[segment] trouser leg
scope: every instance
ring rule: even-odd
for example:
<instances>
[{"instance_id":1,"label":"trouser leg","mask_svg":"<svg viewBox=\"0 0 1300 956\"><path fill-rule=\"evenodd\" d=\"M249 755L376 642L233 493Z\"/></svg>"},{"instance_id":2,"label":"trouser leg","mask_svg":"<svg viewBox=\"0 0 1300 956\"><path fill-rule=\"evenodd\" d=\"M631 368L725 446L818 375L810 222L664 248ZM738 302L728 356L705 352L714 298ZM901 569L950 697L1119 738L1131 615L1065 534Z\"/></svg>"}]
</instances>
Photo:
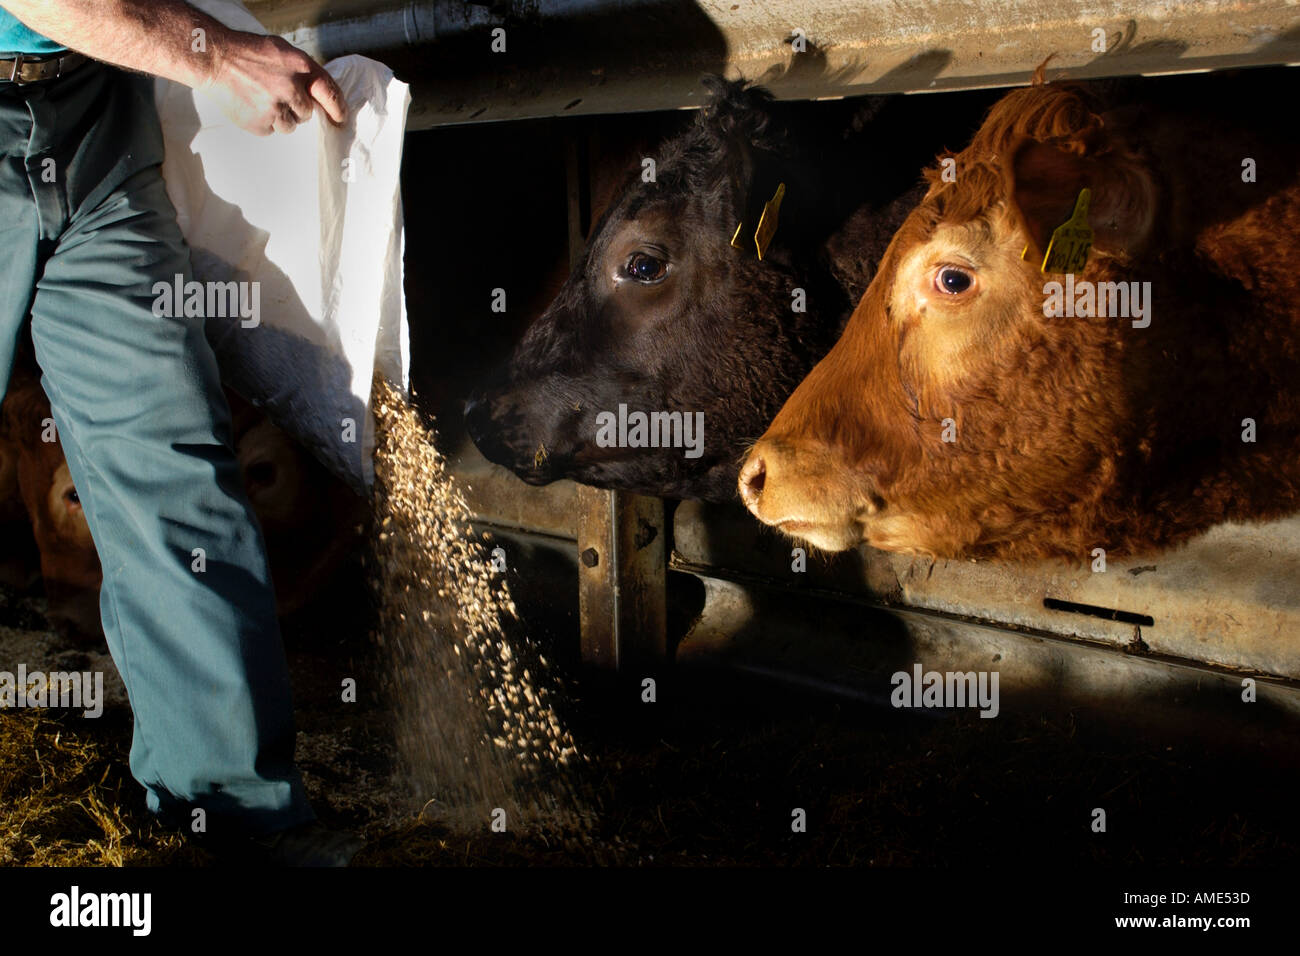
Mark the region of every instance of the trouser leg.
<instances>
[{"instance_id":1,"label":"trouser leg","mask_svg":"<svg viewBox=\"0 0 1300 956\"><path fill-rule=\"evenodd\" d=\"M67 172L68 221L41 265L31 306L32 337L55 422L104 570L101 605L105 635L128 690L135 718L130 768L147 790L149 807L187 825L196 807L205 810L208 833L270 832L313 818L293 762L294 731L287 672L261 534L244 492L231 444L229 413L200 317L155 315L154 284L189 279L189 258L156 164L132 172L109 190L75 183L76 164ZM97 118L99 141L104 123L118 125L107 138L125 152L156 142L156 116ZM42 211L58 206L39 202L42 184L28 179ZM38 113L34 142L50 136ZM55 111L56 124L81 121ZM126 81L113 71L104 82Z\"/></svg>"},{"instance_id":2,"label":"trouser leg","mask_svg":"<svg viewBox=\"0 0 1300 956\"><path fill-rule=\"evenodd\" d=\"M17 97L0 95L0 399L6 392L17 343L27 319L34 292L38 262L39 229L37 214L28 183L26 156L32 123L30 114L24 102Z\"/></svg>"}]
</instances>

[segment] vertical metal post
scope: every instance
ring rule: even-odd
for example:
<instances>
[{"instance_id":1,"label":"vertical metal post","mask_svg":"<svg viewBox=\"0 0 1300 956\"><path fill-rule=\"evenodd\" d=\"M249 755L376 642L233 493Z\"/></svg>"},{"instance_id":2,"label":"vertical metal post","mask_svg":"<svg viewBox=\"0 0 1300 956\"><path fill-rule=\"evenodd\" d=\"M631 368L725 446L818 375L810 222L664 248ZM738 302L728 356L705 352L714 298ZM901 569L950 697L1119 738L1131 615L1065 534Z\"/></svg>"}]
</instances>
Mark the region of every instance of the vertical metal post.
<instances>
[{"instance_id":1,"label":"vertical metal post","mask_svg":"<svg viewBox=\"0 0 1300 956\"><path fill-rule=\"evenodd\" d=\"M661 499L583 486L579 490L578 500L581 508L578 529L581 642L583 661L598 667L637 674L655 670L666 656L666 566L663 529L664 511Z\"/></svg>"},{"instance_id":2,"label":"vertical metal post","mask_svg":"<svg viewBox=\"0 0 1300 956\"><path fill-rule=\"evenodd\" d=\"M663 501L655 498L579 485L578 494L579 597L582 659L590 665L635 674L656 670L666 656L666 563ZM578 264L584 245L590 217L590 174L586 160L587 136L580 132L567 141L566 168L571 269Z\"/></svg>"}]
</instances>

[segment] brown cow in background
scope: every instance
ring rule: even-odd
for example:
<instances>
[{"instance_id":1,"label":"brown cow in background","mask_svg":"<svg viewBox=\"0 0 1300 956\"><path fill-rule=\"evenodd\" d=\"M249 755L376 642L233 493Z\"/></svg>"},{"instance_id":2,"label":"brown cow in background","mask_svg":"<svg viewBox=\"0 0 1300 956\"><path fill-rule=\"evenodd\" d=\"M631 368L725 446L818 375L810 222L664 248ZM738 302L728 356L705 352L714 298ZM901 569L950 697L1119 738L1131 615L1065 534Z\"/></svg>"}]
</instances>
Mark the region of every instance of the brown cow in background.
<instances>
[{"instance_id":1,"label":"brown cow in background","mask_svg":"<svg viewBox=\"0 0 1300 956\"><path fill-rule=\"evenodd\" d=\"M17 366L0 414L0 507L0 518L11 524L16 540L25 537L37 553L52 626L85 641L102 637L99 602L102 572L94 544L53 425L48 401L33 369ZM230 392L233 437L247 493L263 530L280 615L284 617L301 610L323 588L357 544L367 517L366 504L256 409ZM21 587L21 571L4 583Z\"/></svg>"},{"instance_id":2,"label":"brown cow in background","mask_svg":"<svg viewBox=\"0 0 1300 956\"><path fill-rule=\"evenodd\" d=\"M20 447L6 439L0 428L0 585L20 591L30 588L37 579L39 561L26 510L20 494L18 474L20 455Z\"/></svg>"},{"instance_id":3,"label":"brown cow in background","mask_svg":"<svg viewBox=\"0 0 1300 956\"><path fill-rule=\"evenodd\" d=\"M49 623L56 628L86 639L100 636L98 596L102 575L95 549L52 422L49 403L34 373L26 366L16 365L0 413L0 430L14 460L14 483L10 490L9 509L21 508L29 539L34 539L40 573L47 599Z\"/></svg>"},{"instance_id":4,"label":"brown cow in background","mask_svg":"<svg viewBox=\"0 0 1300 956\"><path fill-rule=\"evenodd\" d=\"M1277 517L1300 509L1300 152L1295 124L1277 117L1276 104L1292 100L1273 77L1193 77L1135 81L1105 90L1042 83L1041 67L1034 87L1012 91L994 107L966 150L927 173L929 191L895 236L869 289L836 346L801 384L746 459L739 482L743 500L759 519L826 550L843 550L863 541L881 549L941 557L1087 557L1095 547L1126 555L1177 543L1222 521ZM1055 316L1050 283L1122 283L1145 298L1145 314ZM1090 189L1093 244L1084 267L1071 277L1039 271L1050 236L1069 218L1083 188Z\"/></svg>"}]
</instances>

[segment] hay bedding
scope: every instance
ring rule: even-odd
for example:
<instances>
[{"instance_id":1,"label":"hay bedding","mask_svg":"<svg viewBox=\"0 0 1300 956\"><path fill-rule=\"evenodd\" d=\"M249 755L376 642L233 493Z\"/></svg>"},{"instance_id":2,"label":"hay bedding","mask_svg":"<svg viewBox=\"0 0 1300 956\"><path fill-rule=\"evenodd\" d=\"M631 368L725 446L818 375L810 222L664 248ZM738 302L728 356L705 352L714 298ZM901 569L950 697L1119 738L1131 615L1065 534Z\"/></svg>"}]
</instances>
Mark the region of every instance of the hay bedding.
<instances>
[{"instance_id":1,"label":"hay bedding","mask_svg":"<svg viewBox=\"0 0 1300 956\"><path fill-rule=\"evenodd\" d=\"M341 705L334 674L340 672L338 654L357 656L356 641L313 646L313 636L287 633L299 721L298 760L316 809L328 823L379 833L401 833L406 846L421 833L432 845L415 851L424 861L466 852L466 837L503 822L509 836L540 839L544 847L585 845L593 814L571 772L584 762L550 702L546 657L502 625L517 616L507 588L469 526L469 510L433 441L433 432L394 388L378 378L374 398L377 422L375 530L365 562L373 599L373 647L360 650L365 662L344 672L366 671L383 690L357 706ZM126 770L131 720L124 690L105 648L74 648L44 626L43 601L6 594L0 602L0 626L0 663L25 661L29 668L103 670L106 678L107 717L92 722L52 711L13 711L0 717L0 796L8 797L0 814L0 864L64 865L163 862L185 848L179 837L161 830L142 810L142 796Z\"/></svg>"}]
</instances>

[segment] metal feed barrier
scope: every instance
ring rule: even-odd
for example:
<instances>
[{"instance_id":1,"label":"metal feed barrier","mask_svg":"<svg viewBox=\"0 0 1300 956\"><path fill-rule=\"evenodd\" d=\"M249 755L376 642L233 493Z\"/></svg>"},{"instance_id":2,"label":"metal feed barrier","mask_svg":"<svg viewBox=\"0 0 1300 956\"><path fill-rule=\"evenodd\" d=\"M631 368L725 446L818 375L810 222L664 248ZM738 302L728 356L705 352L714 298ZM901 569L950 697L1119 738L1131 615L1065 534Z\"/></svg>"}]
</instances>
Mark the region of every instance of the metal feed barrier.
<instances>
[{"instance_id":1,"label":"metal feed barrier","mask_svg":"<svg viewBox=\"0 0 1300 956\"><path fill-rule=\"evenodd\" d=\"M559 483L536 489L484 460L467 441L454 462L481 525L501 540L562 555L577 574L583 657L593 664L640 675L671 654L679 661L717 661L847 694L886 699L890 674L918 660L937 670L999 670L1006 697L1096 706L1209 732L1291 738L1300 702L1300 517L1256 526L1225 525L1175 551L1133 561L1110 561L1102 574L1085 565L926 561L866 549L793 571L792 547L741 510L685 501L673 510L656 499ZM1115 2L1103 21L1087 16L1084 3L1035 0L972 5L935 0L901 5L886 1L811 0L779 4L571 0L478 4L249 1L266 25L321 56L356 50L386 58L414 83L410 128L540 117L682 108L697 105L701 71L760 78L782 99L819 99L893 91L922 92L1021 84L1049 52L1053 68L1076 78L1208 71L1241 66L1300 64L1300 9L1279 0L1233 4ZM570 249L576 254L585 233L586 183L580 141L572 140L568 165ZM492 59L488 37L502 27L518 57ZM687 592L688 616L671 634L673 591ZM1244 678L1255 679L1258 704L1241 718Z\"/></svg>"}]
</instances>

